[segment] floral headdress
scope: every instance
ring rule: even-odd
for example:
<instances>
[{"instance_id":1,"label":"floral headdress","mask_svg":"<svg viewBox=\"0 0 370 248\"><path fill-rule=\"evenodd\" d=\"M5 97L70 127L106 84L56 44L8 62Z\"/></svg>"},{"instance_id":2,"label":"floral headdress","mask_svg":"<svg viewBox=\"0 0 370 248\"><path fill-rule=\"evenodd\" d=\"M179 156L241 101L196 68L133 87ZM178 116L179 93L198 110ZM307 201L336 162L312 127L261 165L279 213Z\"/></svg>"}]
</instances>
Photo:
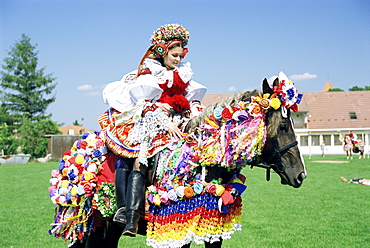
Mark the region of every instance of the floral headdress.
<instances>
[{"instance_id":1,"label":"floral headdress","mask_svg":"<svg viewBox=\"0 0 370 248\"><path fill-rule=\"evenodd\" d=\"M151 38L152 45L156 45L160 44L169 45L170 42L176 40L180 41L182 43L184 47L187 45L189 38L189 32L185 28L178 24L167 24L160 27L154 32L152 37Z\"/></svg>"},{"instance_id":2,"label":"floral headdress","mask_svg":"<svg viewBox=\"0 0 370 248\"><path fill-rule=\"evenodd\" d=\"M299 111L298 110L298 105L301 101L303 94L299 93L294 84L291 80L289 80L287 76L282 72L280 72L279 75L279 85L274 87L274 92L279 95L278 96L281 102L282 106L286 107L287 109L291 109L295 112Z\"/></svg>"},{"instance_id":3,"label":"floral headdress","mask_svg":"<svg viewBox=\"0 0 370 248\"><path fill-rule=\"evenodd\" d=\"M145 58L157 59L165 56L170 48L176 44L182 43L182 47L184 47L188 44L189 36L189 32L182 26L178 24L167 24L158 28L153 34L150 40L151 40L152 45L147 51L140 62L139 66L138 75L146 72L141 72L143 63ZM185 47L182 56L184 58L189 50Z\"/></svg>"},{"instance_id":4,"label":"floral headdress","mask_svg":"<svg viewBox=\"0 0 370 248\"><path fill-rule=\"evenodd\" d=\"M165 56L167 53L169 48L176 44L181 43L184 47L188 44L189 36L189 32L185 28L178 24L167 24L158 28L153 34L150 40L151 40L152 46L149 48L147 57L153 58L159 58ZM185 47L183 57L185 56L188 50Z\"/></svg>"}]
</instances>

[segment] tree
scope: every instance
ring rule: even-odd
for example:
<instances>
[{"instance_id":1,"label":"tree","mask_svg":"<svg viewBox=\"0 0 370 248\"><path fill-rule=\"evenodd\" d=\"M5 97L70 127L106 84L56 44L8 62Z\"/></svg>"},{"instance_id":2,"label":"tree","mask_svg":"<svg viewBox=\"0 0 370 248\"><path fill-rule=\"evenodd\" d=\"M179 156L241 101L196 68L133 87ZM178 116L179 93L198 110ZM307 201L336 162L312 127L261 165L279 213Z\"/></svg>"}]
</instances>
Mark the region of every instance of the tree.
<instances>
[{"instance_id":1,"label":"tree","mask_svg":"<svg viewBox=\"0 0 370 248\"><path fill-rule=\"evenodd\" d=\"M333 88L328 90L330 91L328 92L337 91L345 91L343 89L337 88Z\"/></svg>"},{"instance_id":2,"label":"tree","mask_svg":"<svg viewBox=\"0 0 370 248\"><path fill-rule=\"evenodd\" d=\"M52 94L56 86L54 82L55 78L50 74L45 75L44 68L37 69L38 61L38 51L35 51L36 47L31 44L29 37L23 34L21 40L14 45L8 53L9 57L4 59L5 65L2 65L3 71L1 73L1 87L5 90L4 93L2 107L8 110L10 115L11 115L19 120L25 117L32 121L37 121L49 118L51 115L46 115L46 110L49 104L55 101L55 96L49 97L48 99L48 95Z\"/></svg>"},{"instance_id":3,"label":"tree","mask_svg":"<svg viewBox=\"0 0 370 248\"><path fill-rule=\"evenodd\" d=\"M370 90L370 86L361 87L357 86L354 86L350 88L349 91L369 91Z\"/></svg>"},{"instance_id":4,"label":"tree","mask_svg":"<svg viewBox=\"0 0 370 248\"><path fill-rule=\"evenodd\" d=\"M61 134L61 132L58 128L56 122L49 120L42 120L38 122L32 123L27 119L23 117L22 124L18 131L18 136L22 137L19 141L22 148L22 153L30 154L34 157L45 157L47 152L48 142L44 135L53 134Z\"/></svg>"},{"instance_id":5,"label":"tree","mask_svg":"<svg viewBox=\"0 0 370 248\"><path fill-rule=\"evenodd\" d=\"M32 45L29 37L24 34L18 43L17 41L8 54L10 56L4 59L5 65L2 65L1 78L0 86L5 90L0 92L0 145L4 147L4 151L8 154L14 153L20 145L23 153L31 154L34 157L41 157L46 155L47 147L47 140L44 136L47 134L58 134L60 132L56 123L50 120L51 114L47 115L46 112L48 105L55 101L55 96L48 97L56 87L55 78L50 74L44 74L44 68L38 69L38 51L35 51L36 46Z\"/></svg>"},{"instance_id":6,"label":"tree","mask_svg":"<svg viewBox=\"0 0 370 248\"><path fill-rule=\"evenodd\" d=\"M1 153L8 154L14 154L16 151L19 145L19 139L18 141L14 135L13 135L12 131L7 124L8 123L1 123L0 126L0 143Z\"/></svg>"},{"instance_id":7,"label":"tree","mask_svg":"<svg viewBox=\"0 0 370 248\"><path fill-rule=\"evenodd\" d=\"M79 120L75 120L72 124L72 125L77 126L83 126L77 121Z\"/></svg>"}]
</instances>

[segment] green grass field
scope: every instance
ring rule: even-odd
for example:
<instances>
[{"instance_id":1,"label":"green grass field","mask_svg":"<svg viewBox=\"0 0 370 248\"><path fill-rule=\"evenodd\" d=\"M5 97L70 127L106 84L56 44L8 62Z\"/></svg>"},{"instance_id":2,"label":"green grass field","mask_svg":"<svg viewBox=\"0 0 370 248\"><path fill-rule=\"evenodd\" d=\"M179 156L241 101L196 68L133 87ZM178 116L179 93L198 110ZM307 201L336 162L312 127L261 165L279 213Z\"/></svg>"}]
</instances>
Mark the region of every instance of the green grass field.
<instances>
[{"instance_id":1,"label":"green grass field","mask_svg":"<svg viewBox=\"0 0 370 248\"><path fill-rule=\"evenodd\" d=\"M370 177L370 160L354 158L348 164L315 162L319 160L346 161L344 156L334 156L305 158L308 173L308 177L299 189L281 185L277 175L272 173L270 182L265 181L265 171L260 168L245 168L244 173L247 177L247 189L243 197L243 231L235 233L231 240L224 241L223 247L237 248L252 247L368 247L370 243L370 186L343 183L339 176L352 177ZM40 248L67 247L68 243L55 238L47 233L53 220L54 206L49 198L47 189L49 185L50 171L58 166L57 162L43 164L37 163L32 163L24 165L0 165L0 247L35 247ZM145 247L145 237L139 236L135 238L125 237L121 238L119 247ZM192 247L204 247L193 244Z\"/></svg>"}]
</instances>

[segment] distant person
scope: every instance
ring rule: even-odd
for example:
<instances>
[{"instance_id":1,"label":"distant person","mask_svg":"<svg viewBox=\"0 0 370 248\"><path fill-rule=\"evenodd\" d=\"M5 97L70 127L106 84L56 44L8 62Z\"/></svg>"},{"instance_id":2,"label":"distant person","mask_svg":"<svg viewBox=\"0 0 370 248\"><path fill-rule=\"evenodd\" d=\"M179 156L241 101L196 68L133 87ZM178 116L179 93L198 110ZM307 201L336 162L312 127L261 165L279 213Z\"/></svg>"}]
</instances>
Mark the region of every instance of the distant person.
<instances>
[{"instance_id":1,"label":"distant person","mask_svg":"<svg viewBox=\"0 0 370 248\"><path fill-rule=\"evenodd\" d=\"M370 179L358 178L353 178L349 180L348 180L344 177L342 175L341 179L343 182L352 183L366 185L366 186L370 186Z\"/></svg>"},{"instance_id":2,"label":"distant person","mask_svg":"<svg viewBox=\"0 0 370 248\"><path fill-rule=\"evenodd\" d=\"M321 147L320 145L322 153L322 157L325 157L325 142L322 142Z\"/></svg>"}]
</instances>

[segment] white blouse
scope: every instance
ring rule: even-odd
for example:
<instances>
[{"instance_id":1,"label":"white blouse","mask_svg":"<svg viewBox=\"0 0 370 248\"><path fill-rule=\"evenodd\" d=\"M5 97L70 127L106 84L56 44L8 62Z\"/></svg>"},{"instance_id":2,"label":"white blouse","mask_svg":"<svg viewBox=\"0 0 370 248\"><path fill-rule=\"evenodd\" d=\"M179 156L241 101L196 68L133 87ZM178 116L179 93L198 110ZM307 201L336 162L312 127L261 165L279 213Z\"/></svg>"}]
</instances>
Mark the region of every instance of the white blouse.
<instances>
[{"instance_id":1,"label":"white blouse","mask_svg":"<svg viewBox=\"0 0 370 248\"><path fill-rule=\"evenodd\" d=\"M162 66L160 62L154 59L146 58L144 61L144 68L149 68L152 74L141 75L136 79L137 69L125 75L121 80L110 83L105 87L102 93L104 102L113 108L121 112L127 111L127 109L134 107L139 102L146 100L156 101L160 98L163 91L158 85L168 82L167 86L171 87L173 83L173 71L169 70ZM190 101L201 101L206 93L207 89L206 87L192 80L193 71L192 70L189 62L185 63L181 62L174 70L177 70L180 77L184 83L189 82L188 86L186 89L185 98Z\"/></svg>"}]
</instances>

